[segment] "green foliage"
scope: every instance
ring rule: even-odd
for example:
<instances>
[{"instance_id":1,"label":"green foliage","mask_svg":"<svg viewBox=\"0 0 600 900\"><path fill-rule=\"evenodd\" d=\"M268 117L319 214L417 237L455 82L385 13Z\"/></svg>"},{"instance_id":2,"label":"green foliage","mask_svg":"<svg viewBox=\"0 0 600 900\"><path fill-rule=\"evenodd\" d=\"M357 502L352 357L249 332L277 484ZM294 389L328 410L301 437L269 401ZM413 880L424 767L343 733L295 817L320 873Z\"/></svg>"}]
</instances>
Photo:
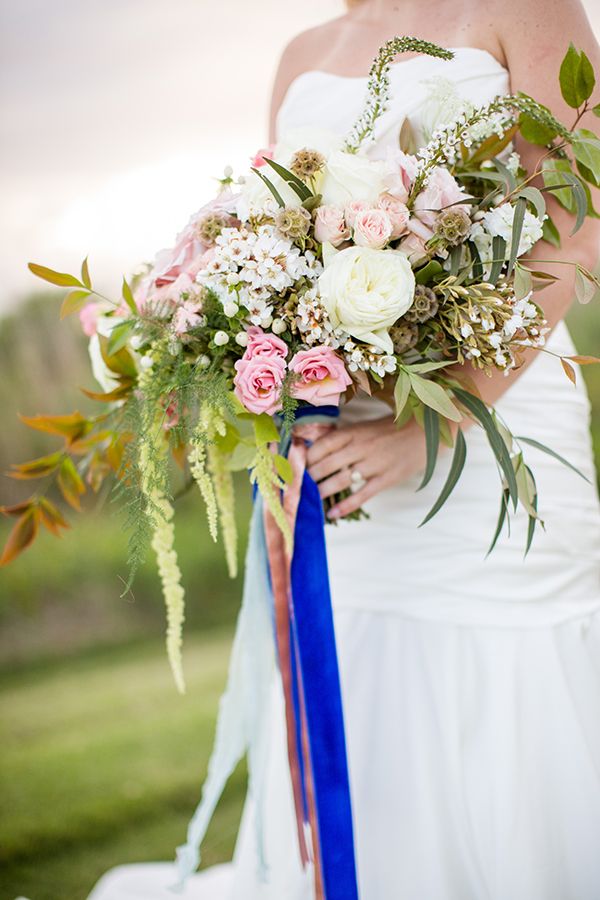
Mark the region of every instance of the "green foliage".
<instances>
[{"instance_id":1,"label":"green foliage","mask_svg":"<svg viewBox=\"0 0 600 900\"><path fill-rule=\"evenodd\" d=\"M571 42L561 64L559 75L559 82L563 98L568 105L576 109L582 106L591 95L595 84L595 78L592 65L583 50L578 52Z\"/></svg>"}]
</instances>

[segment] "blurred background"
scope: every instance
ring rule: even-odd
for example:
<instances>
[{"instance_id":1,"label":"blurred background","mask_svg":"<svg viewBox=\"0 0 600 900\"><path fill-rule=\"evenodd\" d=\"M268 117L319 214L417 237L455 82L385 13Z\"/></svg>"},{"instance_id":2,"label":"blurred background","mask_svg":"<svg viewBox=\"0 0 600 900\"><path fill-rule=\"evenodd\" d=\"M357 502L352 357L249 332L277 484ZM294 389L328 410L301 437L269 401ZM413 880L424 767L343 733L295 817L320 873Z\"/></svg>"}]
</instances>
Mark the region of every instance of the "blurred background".
<instances>
[{"instance_id":1,"label":"blurred background","mask_svg":"<svg viewBox=\"0 0 600 900\"><path fill-rule=\"evenodd\" d=\"M44 292L25 266L28 259L75 273L87 253L95 286L114 296L122 275L166 245L213 190L225 163L239 171L266 140L270 88L281 49L294 34L342 12L343 0L305 0L301 3L181 0L0 0L0 192L3 200L0 216L0 470L54 449L53 438L20 425L16 416L92 409L79 387L93 388L85 343L75 318L59 323L60 290ZM188 600L184 659L189 692L177 696L164 654L162 597L151 560L140 571L131 595L120 598L126 570L126 533L109 495L88 499L86 512L60 542L44 533L32 549L0 574L0 718L2 732L0 824L0 900L22 895L34 900L83 900L102 871L121 862L170 859L197 801L211 745L218 698L224 683L232 626L239 602L242 583L228 581L221 551L208 540L201 501L194 494L181 501L176 536ZM244 771L239 769L208 833L203 859L205 865L230 857L244 792ZM580 352L599 355L600 305L597 297L589 306L574 308L568 319ZM600 367L585 368L593 406L592 426L596 450L600 455ZM1 476L0 504L18 503L31 485ZM600 34L600 9L588 0L589 17ZM0 519L0 542L5 541L11 522ZM237 517L244 533L250 498Z\"/></svg>"}]
</instances>

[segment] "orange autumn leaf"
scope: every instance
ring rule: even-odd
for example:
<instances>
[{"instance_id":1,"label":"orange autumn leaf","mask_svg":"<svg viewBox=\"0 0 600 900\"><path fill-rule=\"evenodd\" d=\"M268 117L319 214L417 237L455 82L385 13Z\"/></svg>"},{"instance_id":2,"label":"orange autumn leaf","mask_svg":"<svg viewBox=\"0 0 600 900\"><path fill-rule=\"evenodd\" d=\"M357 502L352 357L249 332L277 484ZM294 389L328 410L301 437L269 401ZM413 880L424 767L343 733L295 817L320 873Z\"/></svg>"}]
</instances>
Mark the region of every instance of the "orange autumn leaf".
<instances>
[{"instance_id":1,"label":"orange autumn leaf","mask_svg":"<svg viewBox=\"0 0 600 900\"><path fill-rule=\"evenodd\" d=\"M576 383L576 374L574 368L570 364L565 358L561 358L561 364L565 373L571 382L575 385Z\"/></svg>"},{"instance_id":2,"label":"orange autumn leaf","mask_svg":"<svg viewBox=\"0 0 600 900\"><path fill-rule=\"evenodd\" d=\"M12 561L33 543L38 531L40 518L38 507L32 506L22 515L18 519L15 525L10 533L1 556L0 557L0 567L6 565Z\"/></svg>"},{"instance_id":3,"label":"orange autumn leaf","mask_svg":"<svg viewBox=\"0 0 600 900\"><path fill-rule=\"evenodd\" d=\"M66 456L61 465L58 476L58 484L65 500L77 511L81 511L80 495L86 492L85 485L71 458Z\"/></svg>"},{"instance_id":4,"label":"orange autumn leaf","mask_svg":"<svg viewBox=\"0 0 600 900\"><path fill-rule=\"evenodd\" d=\"M50 501L44 497L39 498L39 511L40 521L53 535L61 537L60 528L66 529L71 527L58 508Z\"/></svg>"},{"instance_id":5,"label":"orange autumn leaf","mask_svg":"<svg viewBox=\"0 0 600 900\"><path fill-rule=\"evenodd\" d=\"M89 432L93 427L94 423L86 418L77 411L73 413L64 415L50 416L39 415L31 417L20 415L20 418L25 424L34 429L64 437L69 442L79 439Z\"/></svg>"}]
</instances>

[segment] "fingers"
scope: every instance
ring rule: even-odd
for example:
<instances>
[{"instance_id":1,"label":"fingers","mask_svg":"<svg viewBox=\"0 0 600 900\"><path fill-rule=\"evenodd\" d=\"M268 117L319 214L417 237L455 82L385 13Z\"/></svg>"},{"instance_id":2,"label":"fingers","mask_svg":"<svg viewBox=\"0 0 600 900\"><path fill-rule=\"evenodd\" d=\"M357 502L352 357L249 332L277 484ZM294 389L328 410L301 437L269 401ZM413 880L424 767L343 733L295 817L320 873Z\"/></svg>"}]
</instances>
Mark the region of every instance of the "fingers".
<instances>
[{"instance_id":1,"label":"fingers","mask_svg":"<svg viewBox=\"0 0 600 900\"><path fill-rule=\"evenodd\" d=\"M351 483L351 470L347 465L345 467L331 476L318 483L318 487L321 498L327 498L350 487Z\"/></svg>"},{"instance_id":2,"label":"fingers","mask_svg":"<svg viewBox=\"0 0 600 900\"><path fill-rule=\"evenodd\" d=\"M353 430L348 427L342 427L340 428L332 428L330 432L318 439L308 448L307 461L309 468L330 454L336 452L349 444L353 436Z\"/></svg>"},{"instance_id":3,"label":"fingers","mask_svg":"<svg viewBox=\"0 0 600 900\"><path fill-rule=\"evenodd\" d=\"M380 474L371 478L369 478L365 486L355 493L342 500L327 513L328 519L337 519L356 511L368 500L374 496L386 486L385 478Z\"/></svg>"},{"instance_id":4,"label":"fingers","mask_svg":"<svg viewBox=\"0 0 600 900\"><path fill-rule=\"evenodd\" d=\"M309 463L308 472L315 481L319 482L337 472L357 463L360 457L364 456L364 450L358 446L355 440L352 440L340 449L333 451L314 464Z\"/></svg>"}]
</instances>

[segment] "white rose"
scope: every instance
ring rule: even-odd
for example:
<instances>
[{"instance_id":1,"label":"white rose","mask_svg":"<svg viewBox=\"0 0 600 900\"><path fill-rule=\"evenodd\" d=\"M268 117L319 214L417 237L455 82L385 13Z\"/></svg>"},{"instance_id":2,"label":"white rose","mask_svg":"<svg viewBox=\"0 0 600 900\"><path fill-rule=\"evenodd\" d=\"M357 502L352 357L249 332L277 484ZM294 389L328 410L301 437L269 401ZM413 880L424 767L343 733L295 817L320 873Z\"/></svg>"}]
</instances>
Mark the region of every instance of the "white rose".
<instances>
[{"instance_id":1,"label":"white rose","mask_svg":"<svg viewBox=\"0 0 600 900\"><path fill-rule=\"evenodd\" d=\"M393 353L393 345L387 329L412 306L414 296L415 280L409 261L403 253L393 250L376 250L371 248L354 246L335 253L330 258L318 283L321 299L334 327L340 327L357 339L373 345L387 353Z\"/></svg>"},{"instance_id":2,"label":"white rose","mask_svg":"<svg viewBox=\"0 0 600 900\"><path fill-rule=\"evenodd\" d=\"M482 222L485 229L491 236L501 236L507 242L507 254L511 246L515 208L511 203L505 202L485 213ZM542 221L530 212L526 210L524 218L517 255L520 256L527 252L542 237L543 231Z\"/></svg>"},{"instance_id":3,"label":"white rose","mask_svg":"<svg viewBox=\"0 0 600 900\"><path fill-rule=\"evenodd\" d=\"M375 205L375 201L384 189L384 181L389 169L382 160L373 161L359 154L351 154L338 149L329 154L322 181L319 187L323 204L344 206L355 200L363 200L368 201Z\"/></svg>"}]
</instances>

